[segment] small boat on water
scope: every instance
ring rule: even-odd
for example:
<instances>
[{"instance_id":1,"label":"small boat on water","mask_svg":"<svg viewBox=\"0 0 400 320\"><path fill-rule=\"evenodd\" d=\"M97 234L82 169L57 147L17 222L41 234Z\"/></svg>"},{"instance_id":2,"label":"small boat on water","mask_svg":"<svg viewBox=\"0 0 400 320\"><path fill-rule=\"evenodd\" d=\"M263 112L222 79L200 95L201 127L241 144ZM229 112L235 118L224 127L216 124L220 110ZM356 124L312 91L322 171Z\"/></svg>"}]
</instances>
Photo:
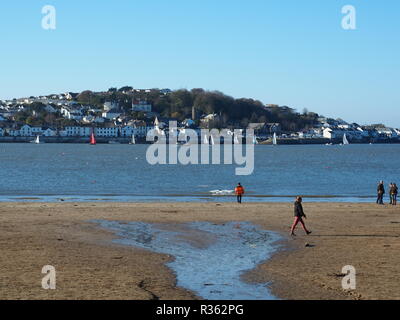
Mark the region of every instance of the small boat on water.
<instances>
[{"instance_id":1,"label":"small boat on water","mask_svg":"<svg viewBox=\"0 0 400 320\"><path fill-rule=\"evenodd\" d=\"M210 138L211 136L210 140L211 138L211 145L215 145L214 137L211 135Z\"/></svg>"},{"instance_id":2,"label":"small boat on water","mask_svg":"<svg viewBox=\"0 0 400 320\"><path fill-rule=\"evenodd\" d=\"M274 131L272 142L273 145L277 145L277 136L275 132Z\"/></svg>"},{"instance_id":3,"label":"small boat on water","mask_svg":"<svg viewBox=\"0 0 400 320\"><path fill-rule=\"evenodd\" d=\"M347 138L346 134L344 134L343 137L343 145L349 145L350 144Z\"/></svg>"},{"instance_id":4,"label":"small boat on water","mask_svg":"<svg viewBox=\"0 0 400 320\"><path fill-rule=\"evenodd\" d=\"M234 134L234 144L240 144L239 137L238 139L238 135Z\"/></svg>"},{"instance_id":5,"label":"small boat on water","mask_svg":"<svg viewBox=\"0 0 400 320\"><path fill-rule=\"evenodd\" d=\"M92 132L90 140L90 145L96 145L96 143L97 143L93 132Z\"/></svg>"},{"instance_id":6,"label":"small boat on water","mask_svg":"<svg viewBox=\"0 0 400 320\"><path fill-rule=\"evenodd\" d=\"M40 144L41 142L40 143L40 139L39 135L37 135L35 140L31 141L30 143L36 144Z\"/></svg>"},{"instance_id":7,"label":"small boat on water","mask_svg":"<svg viewBox=\"0 0 400 320\"><path fill-rule=\"evenodd\" d=\"M207 145L211 144L209 142L209 137L206 135L205 134L203 144Z\"/></svg>"},{"instance_id":8,"label":"small boat on water","mask_svg":"<svg viewBox=\"0 0 400 320\"><path fill-rule=\"evenodd\" d=\"M113 140L112 140L107 143L111 144L120 144L120 142Z\"/></svg>"},{"instance_id":9,"label":"small boat on water","mask_svg":"<svg viewBox=\"0 0 400 320\"><path fill-rule=\"evenodd\" d=\"M132 135L132 138L129 144L132 145L136 144L135 135Z\"/></svg>"}]
</instances>

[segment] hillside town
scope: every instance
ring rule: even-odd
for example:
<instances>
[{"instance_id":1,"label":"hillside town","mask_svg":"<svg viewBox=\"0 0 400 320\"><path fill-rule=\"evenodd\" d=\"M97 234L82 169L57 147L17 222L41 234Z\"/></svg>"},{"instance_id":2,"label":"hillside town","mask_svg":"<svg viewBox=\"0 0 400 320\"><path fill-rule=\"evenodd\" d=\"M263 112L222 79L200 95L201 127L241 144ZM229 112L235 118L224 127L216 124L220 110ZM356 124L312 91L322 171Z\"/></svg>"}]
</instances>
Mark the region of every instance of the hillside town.
<instances>
[{"instance_id":1,"label":"hillside town","mask_svg":"<svg viewBox=\"0 0 400 320\"><path fill-rule=\"evenodd\" d=\"M286 112L293 115L293 109L285 106L269 105L256 105L260 110L258 114L254 112L248 121L224 122L226 115L221 112L206 113L207 107L207 101L204 108L197 100L192 106L188 102L185 107L186 114L171 111L168 117L160 111L160 106L155 111L150 94L158 95L163 99L168 99L168 95L175 94L171 89L134 89L130 87L125 87L118 90L112 89L99 95L92 94L88 99L82 98L85 93L65 93L0 101L0 142L26 142L33 137L41 136L49 141L62 142L83 142L93 133L96 137L104 138L104 142L115 141L127 142L133 136L140 141L144 141L148 132L153 129L168 131L169 121L177 121L179 129L191 128L197 130L204 128L210 129L214 128L221 129L227 124L228 129L253 129L258 141L270 142L274 134L284 143L321 143L341 141L344 135L353 143L400 143L400 129L387 127L383 124L367 125L362 125L355 123L349 123L341 119L333 119L320 116L314 113L308 113L300 116L314 117L303 127L290 129L288 125L284 126ZM277 122L268 122L268 114L279 114L283 121ZM91 103L91 98L101 96Z\"/></svg>"}]
</instances>

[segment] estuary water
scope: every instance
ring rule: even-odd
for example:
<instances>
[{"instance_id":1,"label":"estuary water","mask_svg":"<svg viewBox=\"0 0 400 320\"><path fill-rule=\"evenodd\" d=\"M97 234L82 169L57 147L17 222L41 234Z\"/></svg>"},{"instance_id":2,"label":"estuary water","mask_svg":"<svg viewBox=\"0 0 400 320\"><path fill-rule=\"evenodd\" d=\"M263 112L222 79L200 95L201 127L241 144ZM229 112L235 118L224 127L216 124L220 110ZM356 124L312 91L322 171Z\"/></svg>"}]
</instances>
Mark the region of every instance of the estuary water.
<instances>
[{"instance_id":1,"label":"estuary water","mask_svg":"<svg viewBox=\"0 0 400 320\"><path fill-rule=\"evenodd\" d=\"M341 146L337 145L271 146L255 145L255 161L253 174L248 176L235 176L235 169L239 165L150 165L146 159L146 151L149 145L98 145L94 146L79 144L0 144L0 201L210 201L232 201L232 190L239 181L246 189L246 201L291 201L296 194L308 197L306 201L372 201L375 195L377 181L382 179L387 184L393 181L400 184L400 145L357 145Z\"/></svg>"}]
</instances>

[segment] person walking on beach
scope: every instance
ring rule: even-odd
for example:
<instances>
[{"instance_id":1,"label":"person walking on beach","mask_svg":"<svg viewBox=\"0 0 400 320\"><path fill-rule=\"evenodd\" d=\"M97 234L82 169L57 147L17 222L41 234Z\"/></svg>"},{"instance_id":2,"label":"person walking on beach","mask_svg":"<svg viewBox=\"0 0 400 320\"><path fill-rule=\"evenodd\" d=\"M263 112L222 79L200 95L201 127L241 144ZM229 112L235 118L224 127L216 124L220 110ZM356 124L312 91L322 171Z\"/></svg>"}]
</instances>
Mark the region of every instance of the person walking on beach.
<instances>
[{"instance_id":1,"label":"person walking on beach","mask_svg":"<svg viewBox=\"0 0 400 320\"><path fill-rule=\"evenodd\" d=\"M237 197L237 202L241 204L242 202L242 197L244 193L244 189L242 185L240 184L242 183L238 183L237 187L235 189L235 193Z\"/></svg>"},{"instance_id":2,"label":"person walking on beach","mask_svg":"<svg viewBox=\"0 0 400 320\"><path fill-rule=\"evenodd\" d=\"M298 196L295 201L294 206L294 215L295 217L294 222L291 228L291 236L296 236L294 232L295 229L298 223L300 222L303 228L307 235L311 234L311 231L307 230L307 229L303 220L303 216L305 219L307 218L303 210L302 203L302 197Z\"/></svg>"},{"instance_id":3,"label":"person walking on beach","mask_svg":"<svg viewBox=\"0 0 400 320\"><path fill-rule=\"evenodd\" d=\"M390 194L391 204L393 205L397 205L397 198L398 192L398 188L396 184L397 183L392 183L391 186L390 190Z\"/></svg>"},{"instance_id":4,"label":"person walking on beach","mask_svg":"<svg viewBox=\"0 0 400 320\"><path fill-rule=\"evenodd\" d=\"M383 197L385 193L384 181L380 181L377 188L377 194L378 194L376 203L381 205L385 204L383 202Z\"/></svg>"}]
</instances>

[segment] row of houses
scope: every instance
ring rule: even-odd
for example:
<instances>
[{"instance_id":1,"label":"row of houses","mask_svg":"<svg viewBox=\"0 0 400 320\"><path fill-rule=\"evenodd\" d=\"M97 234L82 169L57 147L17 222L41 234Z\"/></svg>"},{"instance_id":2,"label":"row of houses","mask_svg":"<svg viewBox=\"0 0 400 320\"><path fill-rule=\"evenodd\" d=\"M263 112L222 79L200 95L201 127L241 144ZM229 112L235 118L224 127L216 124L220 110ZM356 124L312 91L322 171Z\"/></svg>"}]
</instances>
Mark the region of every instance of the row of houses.
<instances>
[{"instance_id":1,"label":"row of houses","mask_svg":"<svg viewBox=\"0 0 400 320\"><path fill-rule=\"evenodd\" d=\"M0 136L25 137L43 136L48 137L89 137L93 133L99 137L130 137L134 135L138 137L145 137L149 131L155 128L141 121L136 121L131 124L123 126L119 126L112 124L105 126L101 126L93 128L88 126L68 126L59 129L48 127L31 126L26 124L20 127L0 127Z\"/></svg>"},{"instance_id":2,"label":"row of houses","mask_svg":"<svg viewBox=\"0 0 400 320\"><path fill-rule=\"evenodd\" d=\"M298 132L298 138L324 138L333 140L336 139L341 139L345 135L352 140L362 140L370 138L384 138L395 139L400 138L400 130L393 128L372 128L357 126L355 127L351 126L345 127L341 126L335 127L329 126L331 127L314 128L304 131Z\"/></svg>"}]
</instances>

